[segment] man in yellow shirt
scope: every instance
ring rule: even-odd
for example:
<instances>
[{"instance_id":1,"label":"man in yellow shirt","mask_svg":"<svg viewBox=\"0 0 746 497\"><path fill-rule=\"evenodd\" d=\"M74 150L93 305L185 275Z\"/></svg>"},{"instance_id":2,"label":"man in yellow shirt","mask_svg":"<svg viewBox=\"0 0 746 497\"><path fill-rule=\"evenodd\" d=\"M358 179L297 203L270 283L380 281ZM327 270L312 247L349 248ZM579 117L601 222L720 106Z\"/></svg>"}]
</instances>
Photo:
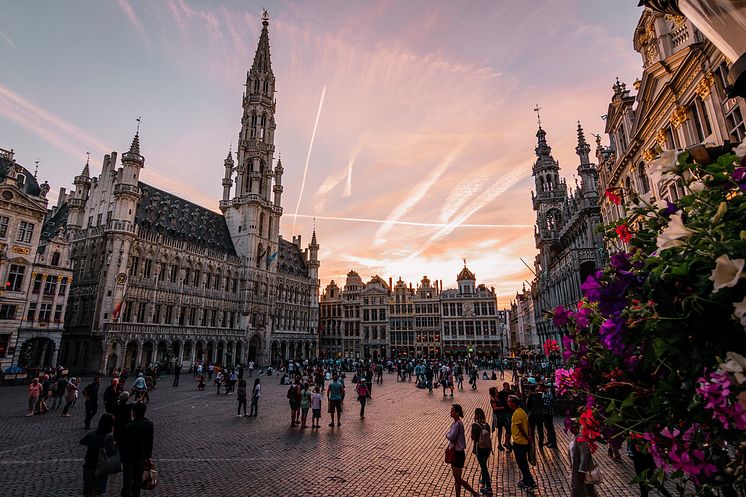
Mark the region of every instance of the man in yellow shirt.
<instances>
[{"instance_id":1,"label":"man in yellow shirt","mask_svg":"<svg viewBox=\"0 0 746 497\"><path fill-rule=\"evenodd\" d=\"M511 423L511 434L513 441L513 449L517 464L522 474L522 479L518 483L519 488L526 489L534 489L538 487L531 474L528 461L528 454L531 447L531 438L529 435L529 426L528 417L525 411L522 407L520 399L516 396L512 395L508 397L508 405L513 411Z\"/></svg>"}]
</instances>

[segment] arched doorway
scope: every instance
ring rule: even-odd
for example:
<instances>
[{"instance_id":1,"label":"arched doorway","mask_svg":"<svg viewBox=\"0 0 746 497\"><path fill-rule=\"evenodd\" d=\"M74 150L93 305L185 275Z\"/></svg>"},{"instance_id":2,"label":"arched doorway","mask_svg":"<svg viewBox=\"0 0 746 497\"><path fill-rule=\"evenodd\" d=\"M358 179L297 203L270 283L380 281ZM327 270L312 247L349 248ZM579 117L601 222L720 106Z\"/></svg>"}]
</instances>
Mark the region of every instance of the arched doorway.
<instances>
[{"instance_id":1,"label":"arched doorway","mask_svg":"<svg viewBox=\"0 0 746 497\"><path fill-rule=\"evenodd\" d=\"M159 341L157 347L157 352L155 362L161 363L166 362L167 358L167 351L168 347L165 341Z\"/></svg>"},{"instance_id":2,"label":"arched doorway","mask_svg":"<svg viewBox=\"0 0 746 497\"><path fill-rule=\"evenodd\" d=\"M181 351L181 345L179 341L174 341L171 346L171 352L173 360L178 364L182 364L182 358L180 353Z\"/></svg>"},{"instance_id":3,"label":"arched doorway","mask_svg":"<svg viewBox=\"0 0 746 497\"><path fill-rule=\"evenodd\" d=\"M139 346L137 341L132 340L127 344L126 349L126 354L123 368L124 367L128 369L132 372L138 368L136 363L138 354Z\"/></svg>"},{"instance_id":4,"label":"arched doorway","mask_svg":"<svg viewBox=\"0 0 746 497\"><path fill-rule=\"evenodd\" d=\"M118 342L113 342L110 346L109 350L109 354L107 358L107 364L106 371L110 374L114 369L119 368L119 359L121 356L121 344Z\"/></svg>"},{"instance_id":5,"label":"arched doorway","mask_svg":"<svg viewBox=\"0 0 746 497\"><path fill-rule=\"evenodd\" d=\"M233 343L234 342L230 341L227 344L225 357L226 365L230 366L234 366Z\"/></svg>"},{"instance_id":6,"label":"arched doorway","mask_svg":"<svg viewBox=\"0 0 746 497\"><path fill-rule=\"evenodd\" d=\"M236 364L242 364L245 362L243 357L242 356L243 349L242 345L244 345L240 342L236 342L235 349L235 360Z\"/></svg>"},{"instance_id":7,"label":"arched doorway","mask_svg":"<svg viewBox=\"0 0 746 497\"><path fill-rule=\"evenodd\" d=\"M254 335L251 339L249 345L248 357L248 361L258 362L258 356L260 352L261 348L261 340L259 335ZM273 345L272 355L274 360L276 354L276 341Z\"/></svg>"},{"instance_id":8,"label":"arched doorway","mask_svg":"<svg viewBox=\"0 0 746 497\"><path fill-rule=\"evenodd\" d=\"M304 358L309 359L311 356L311 348L310 343L306 342L305 345L305 347Z\"/></svg>"},{"instance_id":9,"label":"arched doorway","mask_svg":"<svg viewBox=\"0 0 746 497\"><path fill-rule=\"evenodd\" d=\"M276 342L272 342L271 347L271 361L273 365L276 365L278 361L279 357L278 343ZM252 339L252 343L256 337L258 340L258 336L254 335L256 336ZM251 351L251 346L250 349Z\"/></svg>"},{"instance_id":10,"label":"arched doorway","mask_svg":"<svg viewBox=\"0 0 746 497\"><path fill-rule=\"evenodd\" d=\"M204 348L204 344L201 340L196 342L195 349L195 355L197 360L200 361L204 361L205 359L204 355L205 353Z\"/></svg>"},{"instance_id":11,"label":"arched doorway","mask_svg":"<svg viewBox=\"0 0 746 497\"><path fill-rule=\"evenodd\" d=\"M285 342L281 342L280 349L280 358L284 360L285 359L287 358L287 345Z\"/></svg>"},{"instance_id":12,"label":"arched doorway","mask_svg":"<svg viewBox=\"0 0 746 497\"><path fill-rule=\"evenodd\" d=\"M52 359L55 348L54 342L50 338L36 337L28 340L22 345L18 363L19 367L38 367L40 368L52 366Z\"/></svg>"},{"instance_id":13,"label":"arched doorway","mask_svg":"<svg viewBox=\"0 0 746 497\"><path fill-rule=\"evenodd\" d=\"M184 344L183 352L182 361L187 361L191 362L192 360L192 342L187 340Z\"/></svg>"},{"instance_id":14,"label":"arched doorway","mask_svg":"<svg viewBox=\"0 0 746 497\"><path fill-rule=\"evenodd\" d=\"M154 350L153 341L146 341L143 345L142 349L143 353L142 355L141 362L138 366L147 367L153 362L154 354L153 355Z\"/></svg>"},{"instance_id":15,"label":"arched doorway","mask_svg":"<svg viewBox=\"0 0 746 497\"><path fill-rule=\"evenodd\" d=\"M207 346L207 355L205 360L209 363L213 363L215 362L214 357L214 348L215 350L214 344L212 341L208 341Z\"/></svg>"},{"instance_id":16,"label":"arched doorway","mask_svg":"<svg viewBox=\"0 0 746 497\"><path fill-rule=\"evenodd\" d=\"M225 365L224 360L224 352L225 346L224 342L220 341L217 346L217 352L216 363L222 366L224 366Z\"/></svg>"}]
</instances>

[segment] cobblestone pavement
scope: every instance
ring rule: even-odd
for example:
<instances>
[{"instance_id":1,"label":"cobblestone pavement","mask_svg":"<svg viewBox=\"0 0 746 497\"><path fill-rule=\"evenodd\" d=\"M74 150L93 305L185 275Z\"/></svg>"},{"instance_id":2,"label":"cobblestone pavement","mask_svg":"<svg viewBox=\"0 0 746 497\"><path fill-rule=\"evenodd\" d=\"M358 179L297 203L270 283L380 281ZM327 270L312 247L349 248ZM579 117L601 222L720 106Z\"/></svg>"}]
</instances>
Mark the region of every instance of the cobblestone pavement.
<instances>
[{"instance_id":1,"label":"cobblestone pavement","mask_svg":"<svg viewBox=\"0 0 746 497\"><path fill-rule=\"evenodd\" d=\"M278 384L278 378L262 377L264 387L258 418L236 418L236 396L216 395L214 388L198 393L190 375L182 375L180 387L171 387L171 378L164 377L152 393L147 415L154 423L156 436L154 455L159 468L159 487L142 495L157 496L243 497L252 496L454 496L450 467L442 462L451 402L463 405L468 428L475 407L489 409L487 390L494 382L480 381L478 390L457 390L453 399L436 390L432 394L415 388L413 383L397 383L394 375L384 375L384 385L374 385L365 420L359 418L359 404L348 395L341 427L329 428L325 400L320 430L291 428L286 396L287 387ZM64 497L82 495L82 458L85 450L77 442L86 432L83 427L84 407L80 401L69 418L61 418L58 411L29 418L25 417L25 387L0 386L0 496ZM559 449L540 450L534 474L539 486L536 496L569 497L568 472L566 450L568 441L560 418L556 418ZM628 483L633 477L630 459L612 462L601 449L595 457L604 470L605 482L599 489L600 496L637 496L637 486ZM520 476L511 454L497 451L489 462L496 496L522 495L515 485ZM476 458L468 452L464 477L475 486L480 475ZM121 477L111 475L107 495L119 495Z\"/></svg>"}]
</instances>

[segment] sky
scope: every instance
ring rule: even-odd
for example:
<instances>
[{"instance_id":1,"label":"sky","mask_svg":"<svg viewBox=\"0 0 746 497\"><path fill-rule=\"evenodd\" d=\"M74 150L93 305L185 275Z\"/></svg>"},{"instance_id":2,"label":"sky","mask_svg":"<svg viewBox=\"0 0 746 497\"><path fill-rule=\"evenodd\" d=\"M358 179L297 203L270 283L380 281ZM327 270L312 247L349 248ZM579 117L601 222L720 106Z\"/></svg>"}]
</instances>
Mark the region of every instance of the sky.
<instances>
[{"instance_id":1,"label":"sky","mask_svg":"<svg viewBox=\"0 0 746 497\"><path fill-rule=\"evenodd\" d=\"M632 47L632 34L641 13L634 0L475 0L467 2L425 0L193 1L82 0L25 2L0 0L0 148L14 149L16 160L32 172L38 159L38 180L51 183L50 205L62 186L69 190L91 152L91 174L99 174L104 153L127 151L141 115L141 151L147 161L140 180L217 211L222 192L223 161L240 130L241 96L261 28L262 7L268 9L272 67L277 80L275 149L285 168L281 232L286 240L299 233L308 244L314 221L320 248L322 290L333 278L340 286L352 268L366 281L374 275L416 283L425 275L452 288L465 259L479 282L496 288L500 305L505 307L532 275L522 261L532 266L535 255L531 193L538 104L547 139L569 185L574 185L578 120L592 144L591 133L601 133L615 77L630 84L642 73L642 60Z\"/></svg>"}]
</instances>

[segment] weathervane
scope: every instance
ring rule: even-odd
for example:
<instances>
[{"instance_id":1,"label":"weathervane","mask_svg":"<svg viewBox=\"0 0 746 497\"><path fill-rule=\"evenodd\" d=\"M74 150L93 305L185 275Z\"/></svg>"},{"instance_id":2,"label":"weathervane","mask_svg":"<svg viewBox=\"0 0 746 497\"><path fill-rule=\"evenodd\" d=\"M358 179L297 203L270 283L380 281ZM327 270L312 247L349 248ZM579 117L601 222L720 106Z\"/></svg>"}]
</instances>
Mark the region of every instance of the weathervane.
<instances>
[{"instance_id":1,"label":"weathervane","mask_svg":"<svg viewBox=\"0 0 746 497\"><path fill-rule=\"evenodd\" d=\"M90 152L86 152L87 158L86 163L87 167L89 165L90 157L91 153Z\"/></svg>"},{"instance_id":2,"label":"weathervane","mask_svg":"<svg viewBox=\"0 0 746 497\"><path fill-rule=\"evenodd\" d=\"M139 134L139 131L141 123L141 116L138 116L137 120L136 118L137 123L137 127L136 134Z\"/></svg>"},{"instance_id":3,"label":"weathervane","mask_svg":"<svg viewBox=\"0 0 746 497\"><path fill-rule=\"evenodd\" d=\"M37 178L38 170L38 166L40 161L37 157L37 161L36 159L35 164L34 178Z\"/></svg>"},{"instance_id":4,"label":"weathervane","mask_svg":"<svg viewBox=\"0 0 746 497\"><path fill-rule=\"evenodd\" d=\"M262 7L263 11L262 18L263 21L267 21L269 20L269 16L268 12L266 8Z\"/></svg>"},{"instance_id":5,"label":"weathervane","mask_svg":"<svg viewBox=\"0 0 746 497\"><path fill-rule=\"evenodd\" d=\"M541 108L537 103L536 106L533 110L537 113L537 120L539 128L541 128L541 123L540 112Z\"/></svg>"}]
</instances>

